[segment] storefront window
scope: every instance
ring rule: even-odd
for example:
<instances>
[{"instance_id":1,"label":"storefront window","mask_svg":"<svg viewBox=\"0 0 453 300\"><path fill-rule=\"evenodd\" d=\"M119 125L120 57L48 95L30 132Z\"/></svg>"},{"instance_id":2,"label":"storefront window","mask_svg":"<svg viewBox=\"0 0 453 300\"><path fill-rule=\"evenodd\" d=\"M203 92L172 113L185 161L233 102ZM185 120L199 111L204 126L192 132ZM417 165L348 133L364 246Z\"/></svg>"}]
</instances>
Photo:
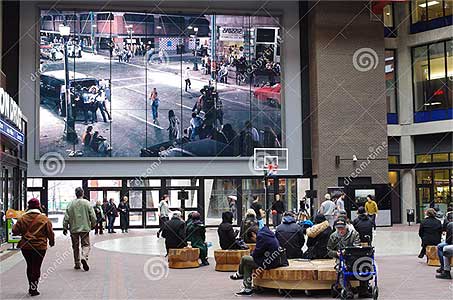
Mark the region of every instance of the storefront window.
<instances>
[{"instance_id":1,"label":"storefront window","mask_svg":"<svg viewBox=\"0 0 453 300\"><path fill-rule=\"evenodd\" d=\"M451 49L445 51L446 47L451 47L452 40L413 48L413 80L414 100L416 116L417 123L417 112L432 112L432 115L427 119L423 119L426 121L443 119L447 119L447 109L452 109L451 98L451 92L447 87L452 85L446 80L450 73L445 73L448 68L445 63L446 61L451 62Z\"/></svg>"},{"instance_id":2,"label":"storefront window","mask_svg":"<svg viewBox=\"0 0 453 300\"><path fill-rule=\"evenodd\" d=\"M398 184L398 172L396 171L390 171L389 173L388 171L389 183L392 187L396 187Z\"/></svg>"},{"instance_id":3,"label":"storefront window","mask_svg":"<svg viewBox=\"0 0 453 300\"><path fill-rule=\"evenodd\" d=\"M439 207L442 212L446 212L447 207L451 200L449 181L450 176L449 174L450 170L446 169L444 170L434 170L434 201L435 205Z\"/></svg>"},{"instance_id":4,"label":"storefront window","mask_svg":"<svg viewBox=\"0 0 453 300\"><path fill-rule=\"evenodd\" d=\"M118 179L119 180L114 180L114 179L112 180L88 180L88 187L121 187L122 185L122 180Z\"/></svg>"},{"instance_id":5,"label":"storefront window","mask_svg":"<svg viewBox=\"0 0 453 300\"><path fill-rule=\"evenodd\" d=\"M262 206L264 210L265 208L265 200L264 185L262 177L261 179L243 179L242 182L242 211L245 213L247 209L249 209L250 208L253 201L253 196L259 196L259 202Z\"/></svg>"},{"instance_id":6,"label":"storefront window","mask_svg":"<svg viewBox=\"0 0 453 300\"><path fill-rule=\"evenodd\" d=\"M449 153L437 153L433 154L433 162L445 162L449 161Z\"/></svg>"},{"instance_id":7,"label":"storefront window","mask_svg":"<svg viewBox=\"0 0 453 300\"><path fill-rule=\"evenodd\" d=\"M161 185L161 180L159 179L148 179L138 178L137 176L137 178L129 180L127 180L127 183L129 187L160 187Z\"/></svg>"},{"instance_id":8,"label":"storefront window","mask_svg":"<svg viewBox=\"0 0 453 300\"><path fill-rule=\"evenodd\" d=\"M145 192L146 202L146 207L149 208L157 208L160 201L159 196L159 191L157 190L155 191L147 191Z\"/></svg>"},{"instance_id":9,"label":"storefront window","mask_svg":"<svg viewBox=\"0 0 453 300\"><path fill-rule=\"evenodd\" d=\"M432 162L432 159L430 154L422 154L420 155L416 155L416 163L428 163Z\"/></svg>"},{"instance_id":10,"label":"storefront window","mask_svg":"<svg viewBox=\"0 0 453 300\"><path fill-rule=\"evenodd\" d=\"M62 228L64 215L66 209L70 202L75 199L75 189L82 186L82 180L49 180L48 183L48 216L52 223L54 227L58 228Z\"/></svg>"},{"instance_id":11,"label":"storefront window","mask_svg":"<svg viewBox=\"0 0 453 300\"><path fill-rule=\"evenodd\" d=\"M234 222L242 217L237 215L238 211L237 205L238 205L236 180L232 179L205 179L205 202L206 224L209 225L217 225L221 223L221 216L223 212L228 211L232 211L234 218Z\"/></svg>"},{"instance_id":12,"label":"storefront window","mask_svg":"<svg viewBox=\"0 0 453 300\"><path fill-rule=\"evenodd\" d=\"M432 0L428 0L426 6L428 13L428 20L430 20L442 17L444 16L442 0L438 0L436 1Z\"/></svg>"},{"instance_id":13,"label":"storefront window","mask_svg":"<svg viewBox=\"0 0 453 300\"><path fill-rule=\"evenodd\" d=\"M27 178L27 187L42 187L42 178Z\"/></svg>"},{"instance_id":14,"label":"storefront window","mask_svg":"<svg viewBox=\"0 0 453 300\"><path fill-rule=\"evenodd\" d=\"M429 0L412 0L411 6L412 12L412 23L416 23L435 19L451 15L452 13L452 5L451 0L435 0L437 1Z\"/></svg>"},{"instance_id":15,"label":"storefront window","mask_svg":"<svg viewBox=\"0 0 453 300\"><path fill-rule=\"evenodd\" d=\"M129 200L130 208L142 208L142 198L143 192L141 191L129 191Z\"/></svg>"},{"instance_id":16,"label":"storefront window","mask_svg":"<svg viewBox=\"0 0 453 300\"><path fill-rule=\"evenodd\" d=\"M389 155L388 158L388 163L391 164L398 164L399 162L399 156L393 155Z\"/></svg>"},{"instance_id":17,"label":"storefront window","mask_svg":"<svg viewBox=\"0 0 453 300\"><path fill-rule=\"evenodd\" d=\"M395 76L395 50L385 50L385 73L386 91L387 113L397 113L397 98Z\"/></svg>"},{"instance_id":18,"label":"storefront window","mask_svg":"<svg viewBox=\"0 0 453 300\"><path fill-rule=\"evenodd\" d=\"M418 184L432 184L432 172L429 170L419 170L421 171L416 171L417 183Z\"/></svg>"},{"instance_id":19,"label":"storefront window","mask_svg":"<svg viewBox=\"0 0 453 300\"><path fill-rule=\"evenodd\" d=\"M425 21L427 20L426 4L426 0L412 0L411 6L412 14L412 23L415 23Z\"/></svg>"}]
</instances>

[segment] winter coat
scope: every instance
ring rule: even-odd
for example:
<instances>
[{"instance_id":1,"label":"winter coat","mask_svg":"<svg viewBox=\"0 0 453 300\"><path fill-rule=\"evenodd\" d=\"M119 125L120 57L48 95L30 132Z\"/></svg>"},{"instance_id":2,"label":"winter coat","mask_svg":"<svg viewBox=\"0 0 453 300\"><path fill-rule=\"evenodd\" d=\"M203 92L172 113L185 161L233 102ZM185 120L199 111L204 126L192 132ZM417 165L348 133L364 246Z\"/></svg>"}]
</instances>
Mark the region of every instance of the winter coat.
<instances>
[{"instance_id":1,"label":"winter coat","mask_svg":"<svg viewBox=\"0 0 453 300\"><path fill-rule=\"evenodd\" d=\"M200 220L196 220L191 222L188 226L186 231L187 241L190 241L193 248L198 248L200 249L200 253L199 257L204 260L207 256L206 234L206 230L205 227Z\"/></svg>"},{"instance_id":2,"label":"winter coat","mask_svg":"<svg viewBox=\"0 0 453 300\"><path fill-rule=\"evenodd\" d=\"M453 245L453 221L451 222L449 222L446 227L446 243L450 245Z\"/></svg>"},{"instance_id":3,"label":"winter coat","mask_svg":"<svg viewBox=\"0 0 453 300\"><path fill-rule=\"evenodd\" d=\"M276 268L282 266L287 266L288 264L286 257L281 250L279 243L273 232L266 226L258 231L256 245L256 249L250 254L253 258L255 263L260 267L264 269L271 269Z\"/></svg>"},{"instance_id":4,"label":"winter coat","mask_svg":"<svg viewBox=\"0 0 453 300\"><path fill-rule=\"evenodd\" d=\"M272 203L271 210L274 210L278 212L276 213L283 214L285 212L285 208L284 204L280 199L279 201L275 201Z\"/></svg>"},{"instance_id":5,"label":"winter coat","mask_svg":"<svg viewBox=\"0 0 453 300\"><path fill-rule=\"evenodd\" d=\"M442 229L442 223L434 217L426 217L421 223L419 229L419 237L421 238L423 247L424 246L431 245L436 245L440 243L441 241Z\"/></svg>"},{"instance_id":6,"label":"winter coat","mask_svg":"<svg viewBox=\"0 0 453 300\"><path fill-rule=\"evenodd\" d=\"M18 248L31 250L35 249L40 250L47 250L47 240L49 240L49 243L52 247L55 243L54 234L50 220L37 209L30 209L23 215L18 219L17 223L13 225L12 232L15 235L21 235L21 239L18 244Z\"/></svg>"},{"instance_id":7,"label":"winter coat","mask_svg":"<svg viewBox=\"0 0 453 300\"><path fill-rule=\"evenodd\" d=\"M109 201L106 205L105 214L108 216L114 216L116 217L118 215L117 208L115 203L110 203Z\"/></svg>"},{"instance_id":8,"label":"winter coat","mask_svg":"<svg viewBox=\"0 0 453 300\"><path fill-rule=\"evenodd\" d=\"M129 203L121 202L120 202L118 206L119 213L122 215L124 214L125 215L129 215L130 208Z\"/></svg>"},{"instance_id":9,"label":"winter coat","mask_svg":"<svg viewBox=\"0 0 453 300\"><path fill-rule=\"evenodd\" d=\"M97 223L99 223L103 221L104 219L104 214L102 206L95 205L93 208L96 216Z\"/></svg>"},{"instance_id":10,"label":"winter coat","mask_svg":"<svg viewBox=\"0 0 453 300\"><path fill-rule=\"evenodd\" d=\"M186 239L186 227L185 222L180 219L179 217L175 216L168 221L164 223L163 231L162 235L165 239L165 243L167 251L172 248L183 248L187 246Z\"/></svg>"},{"instance_id":11,"label":"winter coat","mask_svg":"<svg viewBox=\"0 0 453 300\"><path fill-rule=\"evenodd\" d=\"M259 229L258 223L256 218L254 217L248 217L243 220L240 231L240 235L242 239L243 239L245 243L256 243L256 235ZM255 233L255 237L252 237L252 233Z\"/></svg>"},{"instance_id":12,"label":"winter coat","mask_svg":"<svg viewBox=\"0 0 453 300\"><path fill-rule=\"evenodd\" d=\"M364 214L359 214L355 220L354 218L352 225L353 225L355 230L359 233L361 242L365 242L372 241L372 237L374 224L372 220L366 215ZM369 240L365 237L369 235Z\"/></svg>"},{"instance_id":13,"label":"winter coat","mask_svg":"<svg viewBox=\"0 0 453 300\"><path fill-rule=\"evenodd\" d=\"M91 229L95 227L97 221L94 210L89 201L85 199L79 198L72 201L66 209L65 214L63 221L63 228L67 230L69 229L71 233L90 232Z\"/></svg>"},{"instance_id":14,"label":"winter coat","mask_svg":"<svg viewBox=\"0 0 453 300\"><path fill-rule=\"evenodd\" d=\"M312 259L321 259L328 258L328 253L327 246L332 230L327 220L323 222L315 225L307 230L308 239L307 240L307 251L304 253L303 258Z\"/></svg>"},{"instance_id":15,"label":"winter coat","mask_svg":"<svg viewBox=\"0 0 453 300\"><path fill-rule=\"evenodd\" d=\"M360 246L360 236L358 232L354 230L350 230L348 227L346 234L343 236L339 235L338 231L333 232L330 237L327 245L328 255L333 258L338 257L337 255L337 251L346 247Z\"/></svg>"},{"instance_id":16,"label":"winter coat","mask_svg":"<svg viewBox=\"0 0 453 300\"><path fill-rule=\"evenodd\" d=\"M236 241L236 237L237 233L234 231L232 223L232 216L233 216L231 212L224 212L222 215L222 222L219 226L217 232L218 232L219 240L220 245L222 250L229 250L240 249L239 245Z\"/></svg>"},{"instance_id":17,"label":"winter coat","mask_svg":"<svg viewBox=\"0 0 453 300\"><path fill-rule=\"evenodd\" d=\"M295 219L290 216L284 216L282 224L277 226L275 234L280 244L286 251L287 258L291 259L294 258L301 258L303 253L301 248L304 246L305 240L303 230L303 228L297 224Z\"/></svg>"}]
</instances>

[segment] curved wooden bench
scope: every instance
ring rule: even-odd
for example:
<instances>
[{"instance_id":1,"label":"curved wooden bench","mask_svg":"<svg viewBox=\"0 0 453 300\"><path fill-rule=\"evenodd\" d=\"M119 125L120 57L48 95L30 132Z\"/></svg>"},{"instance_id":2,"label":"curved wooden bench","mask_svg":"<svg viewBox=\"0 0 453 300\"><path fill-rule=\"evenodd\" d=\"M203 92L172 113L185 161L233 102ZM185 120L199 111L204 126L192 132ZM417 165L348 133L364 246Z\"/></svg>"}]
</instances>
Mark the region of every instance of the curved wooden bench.
<instances>
[{"instance_id":1,"label":"curved wooden bench","mask_svg":"<svg viewBox=\"0 0 453 300\"><path fill-rule=\"evenodd\" d=\"M246 255L250 255L250 250L223 250L219 249L214 251L214 255L216 263L215 271L223 271L230 272L237 271L242 257Z\"/></svg>"},{"instance_id":2,"label":"curved wooden bench","mask_svg":"<svg viewBox=\"0 0 453 300\"><path fill-rule=\"evenodd\" d=\"M440 262L437 251L437 246L427 246L426 248L427 264L430 266L435 266L439 267L440 266ZM450 263L453 264L453 257L450 258Z\"/></svg>"},{"instance_id":3,"label":"curved wooden bench","mask_svg":"<svg viewBox=\"0 0 453 300\"><path fill-rule=\"evenodd\" d=\"M250 252L251 252L256 248L256 244L254 242L253 244L249 243L247 244L249 247Z\"/></svg>"},{"instance_id":4,"label":"curved wooden bench","mask_svg":"<svg viewBox=\"0 0 453 300\"><path fill-rule=\"evenodd\" d=\"M187 248L175 249L169 249L168 258L169 268L181 269L188 268L195 268L199 267L199 260L198 262L200 251L198 248L194 248L186 247Z\"/></svg>"},{"instance_id":5,"label":"curved wooden bench","mask_svg":"<svg viewBox=\"0 0 453 300\"><path fill-rule=\"evenodd\" d=\"M297 290L330 290L332 285L336 280L337 274L335 268L336 260L334 259L310 260L312 261L305 260L293 259L288 261L290 266L267 270L256 270L253 281L255 286L274 289Z\"/></svg>"}]
</instances>

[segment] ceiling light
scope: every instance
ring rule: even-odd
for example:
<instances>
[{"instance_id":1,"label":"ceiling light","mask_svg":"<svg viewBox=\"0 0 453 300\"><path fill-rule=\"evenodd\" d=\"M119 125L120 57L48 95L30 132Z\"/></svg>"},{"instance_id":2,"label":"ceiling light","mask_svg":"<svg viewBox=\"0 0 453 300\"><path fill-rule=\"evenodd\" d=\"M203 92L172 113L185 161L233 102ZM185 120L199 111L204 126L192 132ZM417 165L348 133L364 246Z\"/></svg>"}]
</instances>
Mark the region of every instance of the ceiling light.
<instances>
[{"instance_id":1,"label":"ceiling light","mask_svg":"<svg viewBox=\"0 0 453 300\"><path fill-rule=\"evenodd\" d=\"M418 4L420 5L418 6L423 8L439 4L439 2L437 1L429 1L426 3Z\"/></svg>"}]
</instances>

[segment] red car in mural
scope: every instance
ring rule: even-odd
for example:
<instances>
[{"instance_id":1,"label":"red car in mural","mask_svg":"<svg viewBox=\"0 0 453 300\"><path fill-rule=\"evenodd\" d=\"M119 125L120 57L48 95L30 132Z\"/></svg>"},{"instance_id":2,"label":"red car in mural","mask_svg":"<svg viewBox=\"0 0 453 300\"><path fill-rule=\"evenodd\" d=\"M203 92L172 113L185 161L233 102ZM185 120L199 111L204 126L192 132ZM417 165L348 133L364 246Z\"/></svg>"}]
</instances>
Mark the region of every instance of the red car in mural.
<instances>
[{"instance_id":1,"label":"red car in mural","mask_svg":"<svg viewBox=\"0 0 453 300\"><path fill-rule=\"evenodd\" d=\"M279 107L281 106L281 85L282 84L278 83L272 86L267 86L259 88L254 91L254 96L257 100L269 103L271 105Z\"/></svg>"}]
</instances>

